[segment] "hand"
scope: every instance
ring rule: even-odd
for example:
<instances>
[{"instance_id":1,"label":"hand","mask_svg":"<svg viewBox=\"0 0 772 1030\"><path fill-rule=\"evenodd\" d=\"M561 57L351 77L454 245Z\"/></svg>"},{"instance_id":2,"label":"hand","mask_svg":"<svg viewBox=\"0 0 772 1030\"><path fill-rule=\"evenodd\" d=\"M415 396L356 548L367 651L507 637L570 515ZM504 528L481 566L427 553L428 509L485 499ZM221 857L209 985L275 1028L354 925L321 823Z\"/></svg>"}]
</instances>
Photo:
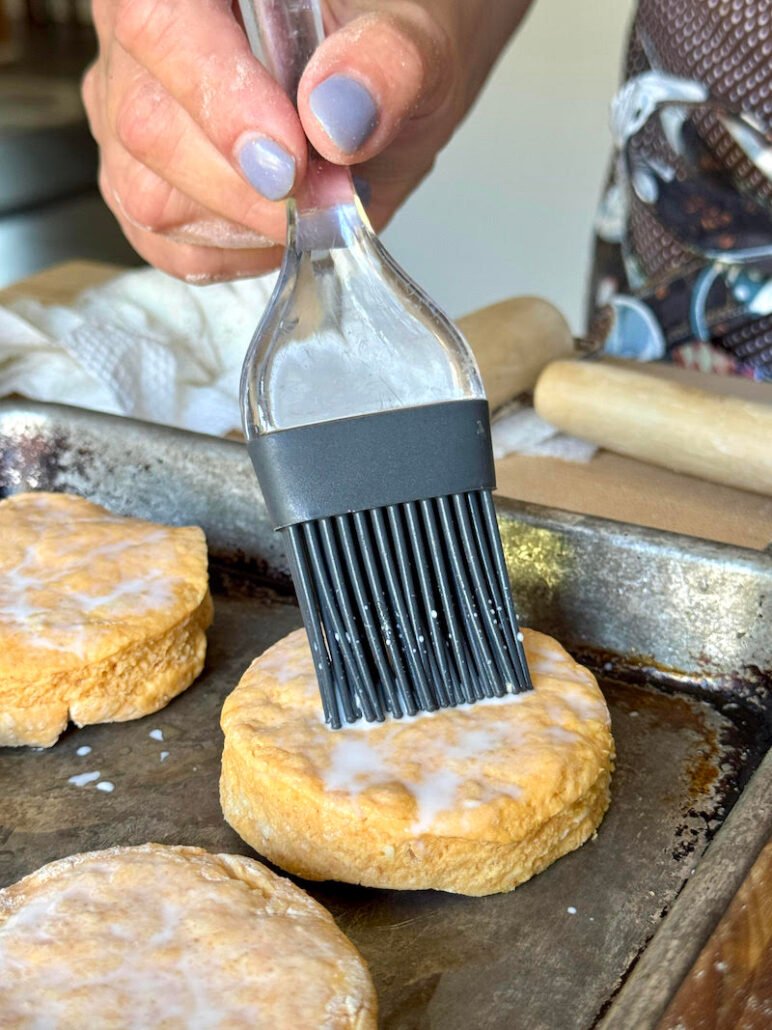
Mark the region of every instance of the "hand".
<instances>
[{"instance_id":1,"label":"hand","mask_svg":"<svg viewBox=\"0 0 772 1030\"><path fill-rule=\"evenodd\" d=\"M208 282L259 274L280 262L285 232L284 199L304 179L308 139L323 156L336 163L354 166L369 195L368 212L376 228L381 228L431 168L435 158L473 102L498 54L527 8L529 0L329 0L324 11L328 36L308 64L300 84L297 111L251 52L242 29L227 0L93 0L100 53L84 78L83 93L92 132L100 147L100 190L133 246L148 262L191 282Z\"/></svg>"}]
</instances>

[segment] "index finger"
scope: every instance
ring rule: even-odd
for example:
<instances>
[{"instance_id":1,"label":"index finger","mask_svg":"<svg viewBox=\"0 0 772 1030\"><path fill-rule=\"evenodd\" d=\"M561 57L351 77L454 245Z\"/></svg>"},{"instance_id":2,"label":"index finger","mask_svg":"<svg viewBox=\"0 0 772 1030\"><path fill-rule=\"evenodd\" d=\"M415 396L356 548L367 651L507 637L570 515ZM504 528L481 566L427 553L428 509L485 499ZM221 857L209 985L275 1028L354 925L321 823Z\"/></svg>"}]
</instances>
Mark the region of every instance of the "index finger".
<instances>
[{"instance_id":1,"label":"index finger","mask_svg":"<svg viewBox=\"0 0 772 1030\"><path fill-rule=\"evenodd\" d=\"M247 39L226 2L213 0L119 0L114 32L117 42L156 78L190 115L216 147L251 184L271 200L278 200L302 180L306 170L307 146L304 132L291 101L251 52Z\"/></svg>"}]
</instances>

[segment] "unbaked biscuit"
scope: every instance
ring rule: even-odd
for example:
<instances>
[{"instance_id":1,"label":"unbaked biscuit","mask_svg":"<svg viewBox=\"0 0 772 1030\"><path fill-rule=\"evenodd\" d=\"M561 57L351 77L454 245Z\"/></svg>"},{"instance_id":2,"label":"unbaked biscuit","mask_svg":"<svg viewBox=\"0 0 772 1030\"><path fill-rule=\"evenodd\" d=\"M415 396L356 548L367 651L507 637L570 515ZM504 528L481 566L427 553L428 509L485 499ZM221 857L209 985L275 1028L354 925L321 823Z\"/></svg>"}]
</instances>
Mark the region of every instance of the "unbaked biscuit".
<instances>
[{"instance_id":1,"label":"unbaked biscuit","mask_svg":"<svg viewBox=\"0 0 772 1030\"><path fill-rule=\"evenodd\" d=\"M383 888L406 889L431 888L477 896L512 889L591 837L607 809L614 750L606 704L591 672L576 663L553 638L525 629L524 644L535 687L534 691L375 725L359 724L332 731L323 724L313 663L303 630L293 633L255 660L223 707L222 722L225 737L220 790L224 816L245 841L281 868L309 879L332 879Z\"/></svg>"},{"instance_id":2,"label":"unbaked biscuit","mask_svg":"<svg viewBox=\"0 0 772 1030\"><path fill-rule=\"evenodd\" d=\"M192 683L203 667L206 647L205 631L212 619L212 604L208 589L206 541L199 527L170 527L115 515L78 496L47 493L24 493L0 501L0 745L52 746L70 719L79 725L133 719L156 711Z\"/></svg>"},{"instance_id":3,"label":"unbaked biscuit","mask_svg":"<svg viewBox=\"0 0 772 1030\"><path fill-rule=\"evenodd\" d=\"M59 1030L81 1030L85 1028L161 1027L172 1030L200 1027L257 1028L268 1030L367 1030L375 1026L376 997L365 963L326 910L301 890L253 860L233 855L214 855L197 848L148 845L75 855L49 864L0 893L0 1024L5 1028L55 1027Z\"/></svg>"}]
</instances>

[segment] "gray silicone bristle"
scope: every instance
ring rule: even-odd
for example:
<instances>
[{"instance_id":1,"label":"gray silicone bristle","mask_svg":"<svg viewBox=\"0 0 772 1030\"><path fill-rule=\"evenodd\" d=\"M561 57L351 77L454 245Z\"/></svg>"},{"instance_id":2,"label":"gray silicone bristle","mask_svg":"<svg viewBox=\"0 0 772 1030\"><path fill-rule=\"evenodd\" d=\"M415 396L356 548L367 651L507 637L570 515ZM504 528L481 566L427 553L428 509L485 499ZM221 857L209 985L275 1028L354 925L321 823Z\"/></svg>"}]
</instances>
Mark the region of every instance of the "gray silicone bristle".
<instances>
[{"instance_id":1,"label":"gray silicone bristle","mask_svg":"<svg viewBox=\"0 0 772 1030\"><path fill-rule=\"evenodd\" d=\"M334 729L361 719L380 722L390 715L394 718L528 690L532 687L517 622L491 492L481 490L376 508L294 524L283 529L291 570L315 663L326 723Z\"/></svg>"}]
</instances>

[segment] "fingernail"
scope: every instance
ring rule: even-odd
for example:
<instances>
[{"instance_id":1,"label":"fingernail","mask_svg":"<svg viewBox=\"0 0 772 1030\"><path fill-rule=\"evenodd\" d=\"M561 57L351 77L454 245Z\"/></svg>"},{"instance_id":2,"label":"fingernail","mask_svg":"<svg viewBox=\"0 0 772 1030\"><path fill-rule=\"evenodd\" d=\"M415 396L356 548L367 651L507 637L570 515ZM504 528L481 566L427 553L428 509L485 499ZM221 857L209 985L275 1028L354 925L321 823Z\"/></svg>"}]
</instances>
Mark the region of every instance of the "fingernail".
<instances>
[{"instance_id":1,"label":"fingernail","mask_svg":"<svg viewBox=\"0 0 772 1030\"><path fill-rule=\"evenodd\" d=\"M348 76L340 74L328 78L314 88L310 95L310 106L312 112L335 145L347 153L352 153L359 149L375 128L378 118L377 106L369 91L359 82Z\"/></svg>"},{"instance_id":2,"label":"fingernail","mask_svg":"<svg viewBox=\"0 0 772 1030\"><path fill-rule=\"evenodd\" d=\"M372 197L372 188L369 182L360 176L354 175L352 177L354 187L363 205L366 207L368 206Z\"/></svg>"},{"instance_id":3,"label":"fingernail","mask_svg":"<svg viewBox=\"0 0 772 1030\"><path fill-rule=\"evenodd\" d=\"M285 198L292 188L295 176L295 160L282 146L267 137L251 136L239 144L237 150L237 158L243 173L254 188L266 198L273 201Z\"/></svg>"}]
</instances>

